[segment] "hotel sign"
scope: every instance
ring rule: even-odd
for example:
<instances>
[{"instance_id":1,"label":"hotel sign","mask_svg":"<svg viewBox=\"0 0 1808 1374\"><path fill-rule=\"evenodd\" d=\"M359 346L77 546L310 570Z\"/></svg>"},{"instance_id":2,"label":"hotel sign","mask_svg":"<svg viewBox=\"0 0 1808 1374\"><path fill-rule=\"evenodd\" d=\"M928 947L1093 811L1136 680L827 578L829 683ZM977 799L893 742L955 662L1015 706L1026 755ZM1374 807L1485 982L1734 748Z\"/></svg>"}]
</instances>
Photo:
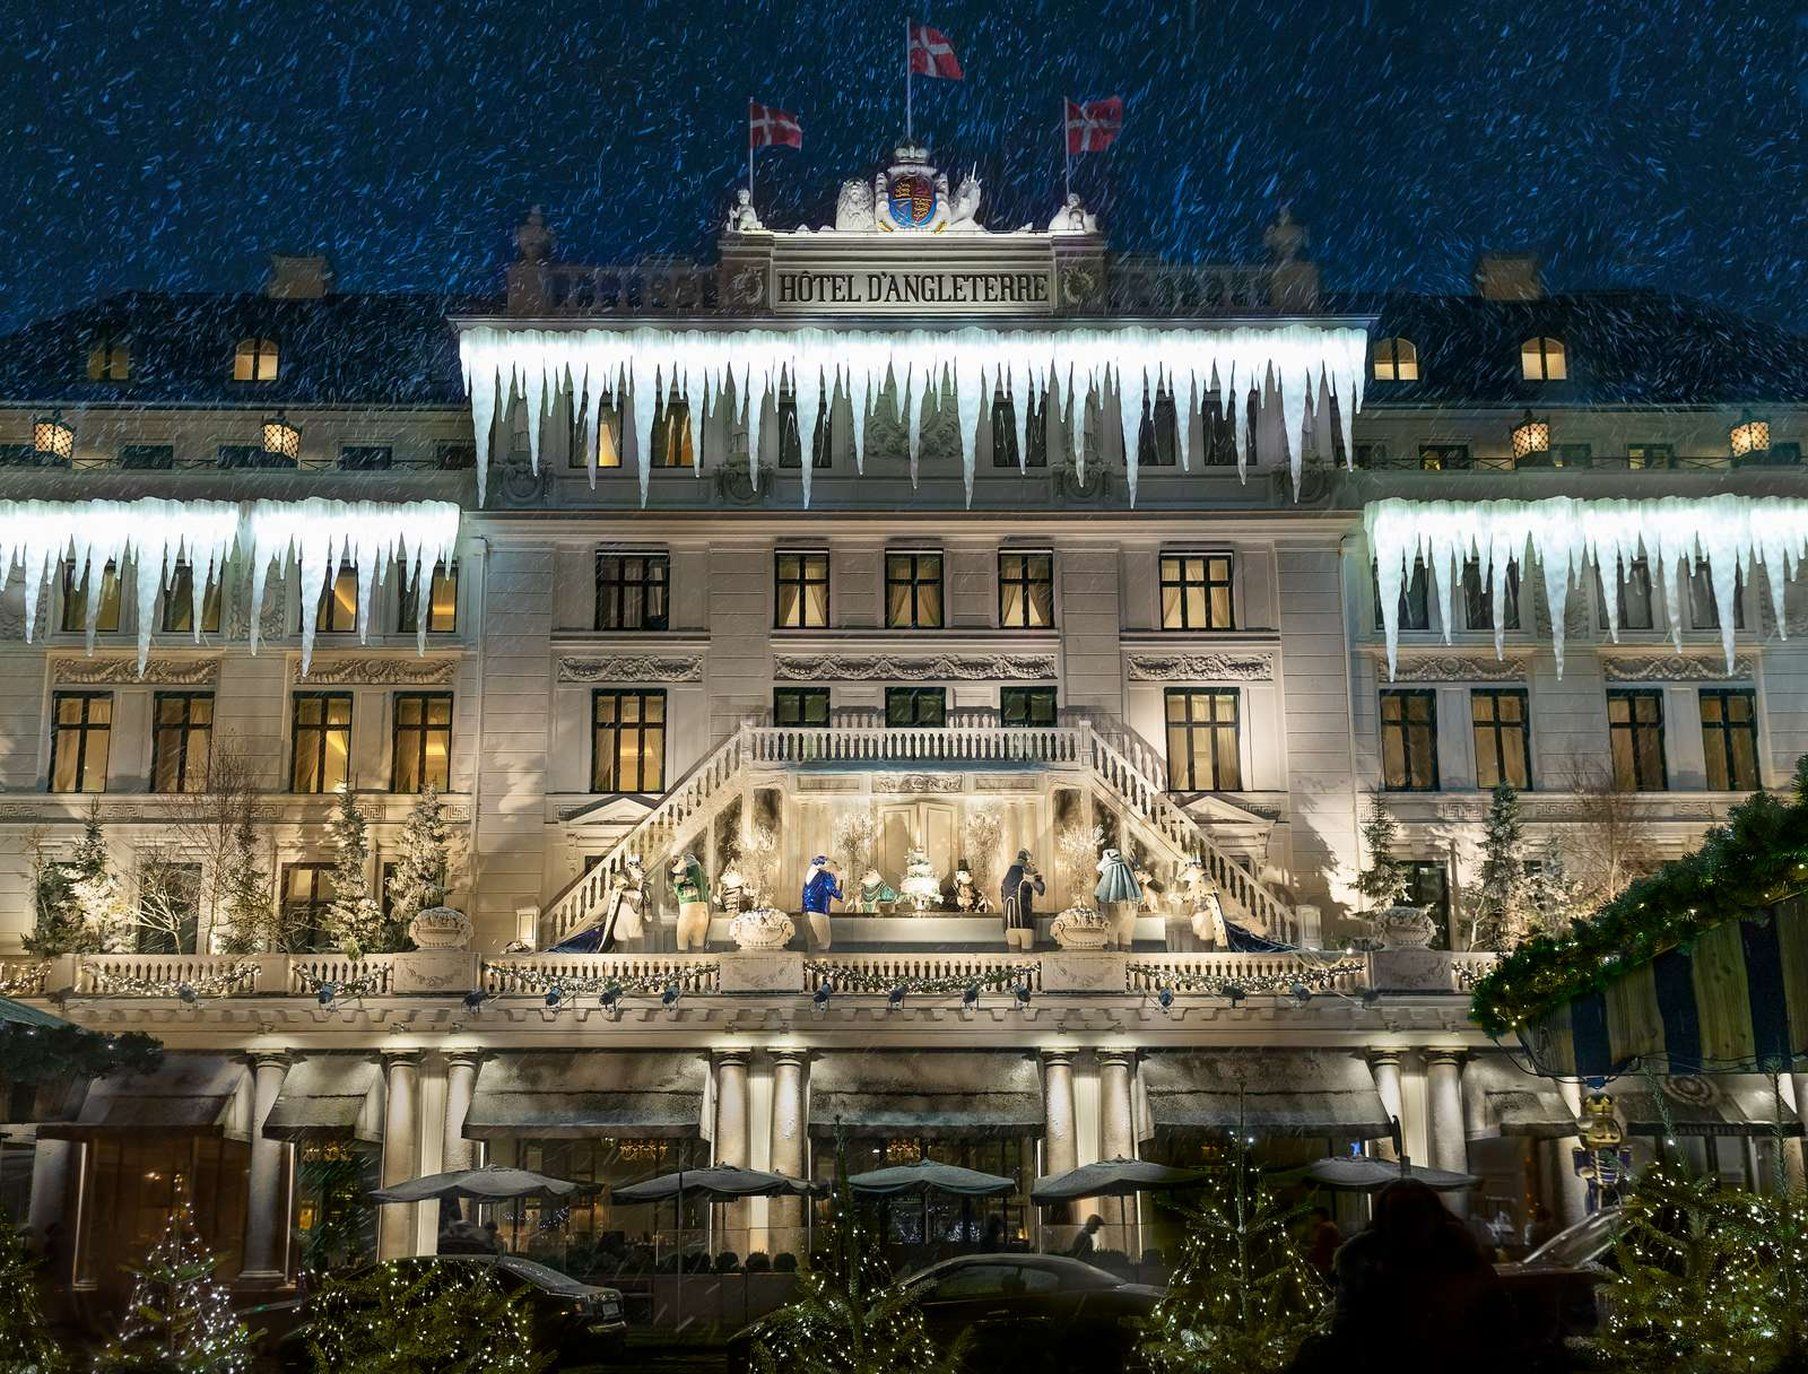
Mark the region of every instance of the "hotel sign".
<instances>
[{"instance_id":1,"label":"hotel sign","mask_svg":"<svg viewBox=\"0 0 1808 1374\"><path fill-rule=\"evenodd\" d=\"M968 314L1050 314L1055 306L1055 286L1051 266L1045 262L1020 268L968 265L941 267L925 265L774 265L770 305L777 314L855 313Z\"/></svg>"}]
</instances>

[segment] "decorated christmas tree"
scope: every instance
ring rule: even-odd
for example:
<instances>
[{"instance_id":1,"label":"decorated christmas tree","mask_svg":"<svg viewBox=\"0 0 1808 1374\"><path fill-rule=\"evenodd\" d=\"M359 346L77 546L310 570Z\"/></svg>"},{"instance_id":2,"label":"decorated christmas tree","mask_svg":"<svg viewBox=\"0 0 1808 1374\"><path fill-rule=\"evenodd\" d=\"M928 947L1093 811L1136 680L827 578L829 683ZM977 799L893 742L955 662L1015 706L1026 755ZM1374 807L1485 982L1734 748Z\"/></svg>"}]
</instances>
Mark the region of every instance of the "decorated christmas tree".
<instances>
[{"instance_id":1,"label":"decorated christmas tree","mask_svg":"<svg viewBox=\"0 0 1808 1374\"><path fill-rule=\"evenodd\" d=\"M28 1253L26 1230L16 1226L4 1214L0 1214L0 1352L0 1368L11 1374L58 1374L69 1366L59 1345L50 1337L41 1300L39 1262Z\"/></svg>"},{"instance_id":2,"label":"decorated christmas tree","mask_svg":"<svg viewBox=\"0 0 1808 1374\"><path fill-rule=\"evenodd\" d=\"M1500 783L1493 790L1482 841L1482 862L1477 882L1467 895L1470 912L1470 947L1478 949L1511 949L1529 933L1531 909L1524 855L1524 838L1518 794L1508 784Z\"/></svg>"},{"instance_id":3,"label":"decorated christmas tree","mask_svg":"<svg viewBox=\"0 0 1808 1374\"><path fill-rule=\"evenodd\" d=\"M383 943L390 949L401 947L409 924L419 912L442 902L448 882L451 857L452 828L445 816L443 803L436 788L428 786L418 795L398 838L394 871L387 884L390 912Z\"/></svg>"},{"instance_id":4,"label":"decorated christmas tree","mask_svg":"<svg viewBox=\"0 0 1808 1374\"><path fill-rule=\"evenodd\" d=\"M913 1294L890 1277L879 1254L879 1247L862 1223L847 1178L845 1141L837 1136L835 1180L827 1248L818 1266L800 1278L797 1298L758 1322L753 1352L756 1369L767 1374L948 1374L960 1367L961 1347L943 1351L931 1340Z\"/></svg>"},{"instance_id":5,"label":"decorated christmas tree","mask_svg":"<svg viewBox=\"0 0 1808 1374\"><path fill-rule=\"evenodd\" d=\"M1323 1288L1306 1264L1293 1233L1302 1217L1299 1210L1277 1201L1264 1187L1248 1146L1236 1144L1196 1202L1179 1207L1187 1226L1179 1262L1147 1325L1140 1353L1155 1374L1273 1374L1286 1369L1305 1339L1327 1316Z\"/></svg>"},{"instance_id":6,"label":"decorated christmas tree","mask_svg":"<svg viewBox=\"0 0 1808 1374\"><path fill-rule=\"evenodd\" d=\"M521 1298L507 1294L487 1264L442 1264L438 1265L376 1265L339 1280L328 1280L318 1292L308 1342L315 1369L343 1374L432 1371L436 1374L533 1374L550 1366L552 1354L539 1349L530 1312Z\"/></svg>"},{"instance_id":7,"label":"decorated christmas tree","mask_svg":"<svg viewBox=\"0 0 1808 1374\"><path fill-rule=\"evenodd\" d=\"M123 880L113 866L102 828L98 803L94 803L84 820L83 831L67 869L70 895L83 929L94 933L103 952L123 952L129 950L133 924L128 920Z\"/></svg>"},{"instance_id":8,"label":"decorated christmas tree","mask_svg":"<svg viewBox=\"0 0 1808 1374\"><path fill-rule=\"evenodd\" d=\"M164 1234L137 1269L133 1291L119 1336L96 1358L98 1374L140 1370L144 1374L248 1374L252 1363L252 1334L233 1314L227 1288L216 1276L217 1260L198 1234L186 1196L179 1200Z\"/></svg>"},{"instance_id":9,"label":"decorated christmas tree","mask_svg":"<svg viewBox=\"0 0 1808 1374\"><path fill-rule=\"evenodd\" d=\"M370 855L367 824L348 786L341 786L327 827L334 847L333 896L327 912L329 930L342 949L357 958L360 954L386 951L383 914L372 892L368 874Z\"/></svg>"},{"instance_id":10,"label":"decorated christmas tree","mask_svg":"<svg viewBox=\"0 0 1808 1374\"><path fill-rule=\"evenodd\" d=\"M1369 859L1369 866L1356 874L1355 886L1371 912L1379 911L1397 903L1405 892L1407 880L1405 871L1393 852L1398 840L1398 824L1387 810L1380 792L1372 792L1369 815L1361 827L1362 846Z\"/></svg>"}]
</instances>

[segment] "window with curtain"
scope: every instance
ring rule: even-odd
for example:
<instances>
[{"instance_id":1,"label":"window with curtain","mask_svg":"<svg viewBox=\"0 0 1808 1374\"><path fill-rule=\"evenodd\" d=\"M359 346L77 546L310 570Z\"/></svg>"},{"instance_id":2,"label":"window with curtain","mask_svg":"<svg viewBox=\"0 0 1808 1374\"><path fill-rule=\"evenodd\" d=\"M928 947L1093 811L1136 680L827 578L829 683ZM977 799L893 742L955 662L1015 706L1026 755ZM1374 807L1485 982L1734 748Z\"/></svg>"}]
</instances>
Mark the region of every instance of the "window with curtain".
<instances>
[{"instance_id":1,"label":"window with curtain","mask_svg":"<svg viewBox=\"0 0 1808 1374\"><path fill-rule=\"evenodd\" d=\"M1159 560L1159 589L1162 628L1168 630L1228 630L1234 628L1234 559L1231 553L1163 552Z\"/></svg>"},{"instance_id":2,"label":"window with curtain","mask_svg":"<svg viewBox=\"0 0 1808 1374\"><path fill-rule=\"evenodd\" d=\"M109 692L56 692L52 702L53 726L48 789L53 792L96 793L106 790L113 698Z\"/></svg>"},{"instance_id":3,"label":"window with curtain","mask_svg":"<svg viewBox=\"0 0 1808 1374\"><path fill-rule=\"evenodd\" d=\"M1233 791L1241 789L1238 692L1231 690L1182 689L1167 689L1165 703L1169 789L1173 791Z\"/></svg>"},{"instance_id":4,"label":"window with curtain","mask_svg":"<svg viewBox=\"0 0 1808 1374\"><path fill-rule=\"evenodd\" d=\"M591 791L601 793L655 793L663 791L666 729L666 693L661 690L599 690L593 693L593 759Z\"/></svg>"},{"instance_id":5,"label":"window with curtain","mask_svg":"<svg viewBox=\"0 0 1808 1374\"><path fill-rule=\"evenodd\" d=\"M397 793L418 793L430 786L442 792L448 788L453 704L453 694L441 692L409 692L396 694L393 702L391 791Z\"/></svg>"},{"instance_id":6,"label":"window with curtain","mask_svg":"<svg viewBox=\"0 0 1808 1374\"><path fill-rule=\"evenodd\" d=\"M1621 791L1658 791L1667 789L1667 774L1665 761L1663 695L1662 690L1611 690L1607 694L1611 757L1615 787Z\"/></svg>"},{"instance_id":7,"label":"window with curtain","mask_svg":"<svg viewBox=\"0 0 1808 1374\"><path fill-rule=\"evenodd\" d=\"M829 624L829 554L825 551L779 550L775 555L775 625L779 628L826 628Z\"/></svg>"},{"instance_id":8,"label":"window with curtain","mask_svg":"<svg viewBox=\"0 0 1808 1374\"><path fill-rule=\"evenodd\" d=\"M1478 689L1471 692L1472 728L1479 788L1491 789L1503 782L1517 790L1526 790L1531 787L1530 766L1528 698L1524 689Z\"/></svg>"},{"instance_id":9,"label":"window with curtain","mask_svg":"<svg viewBox=\"0 0 1808 1374\"><path fill-rule=\"evenodd\" d=\"M1381 734L1383 785L1386 791L1429 791L1438 789L1436 694L1428 690L1386 690L1381 693Z\"/></svg>"},{"instance_id":10,"label":"window with curtain","mask_svg":"<svg viewBox=\"0 0 1808 1374\"><path fill-rule=\"evenodd\" d=\"M1750 689L1703 689L1699 695L1707 784L1712 791L1754 791L1760 786L1755 692Z\"/></svg>"},{"instance_id":11,"label":"window with curtain","mask_svg":"<svg viewBox=\"0 0 1808 1374\"><path fill-rule=\"evenodd\" d=\"M207 791L214 712L214 695L209 692L159 692L153 697L153 741L151 791L159 793L194 793Z\"/></svg>"},{"instance_id":12,"label":"window with curtain","mask_svg":"<svg viewBox=\"0 0 1808 1374\"><path fill-rule=\"evenodd\" d=\"M319 795L335 791L347 782L352 718L352 696L348 693L303 692L294 694L292 705L292 792Z\"/></svg>"},{"instance_id":13,"label":"window with curtain","mask_svg":"<svg viewBox=\"0 0 1808 1374\"><path fill-rule=\"evenodd\" d=\"M1046 551L1011 551L1000 551L998 558L999 598L999 620L1001 628L1022 629L1046 629L1053 627L1053 602L1054 598L1053 555Z\"/></svg>"},{"instance_id":14,"label":"window with curtain","mask_svg":"<svg viewBox=\"0 0 1808 1374\"><path fill-rule=\"evenodd\" d=\"M668 627L670 558L665 553L617 553L599 550L596 560L596 608L594 629L603 630L664 630Z\"/></svg>"},{"instance_id":15,"label":"window with curtain","mask_svg":"<svg viewBox=\"0 0 1808 1374\"><path fill-rule=\"evenodd\" d=\"M939 552L887 552L885 561L887 628L940 629L943 625L943 558Z\"/></svg>"}]
</instances>

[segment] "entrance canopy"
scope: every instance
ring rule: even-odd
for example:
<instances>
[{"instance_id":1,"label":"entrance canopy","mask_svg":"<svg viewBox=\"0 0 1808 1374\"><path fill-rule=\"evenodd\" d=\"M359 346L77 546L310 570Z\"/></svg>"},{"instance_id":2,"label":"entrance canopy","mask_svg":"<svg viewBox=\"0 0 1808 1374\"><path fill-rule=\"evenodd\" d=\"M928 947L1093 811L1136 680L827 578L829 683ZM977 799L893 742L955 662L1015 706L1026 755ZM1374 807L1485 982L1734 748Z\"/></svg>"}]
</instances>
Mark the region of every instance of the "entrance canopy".
<instances>
[{"instance_id":1,"label":"entrance canopy","mask_svg":"<svg viewBox=\"0 0 1808 1374\"><path fill-rule=\"evenodd\" d=\"M1466 1066L1463 1073L1463 1090L1467 1135L1470 1140L1512 1136L1554 1140L1577 1134L1577 1119L1554 1082L1521 1070L1508 1055L1480 1055Z\"/></svg>"},{"instance_id":2,"label":"entrance canopy","mask_svg":"<svg viewBox=\"0 0 1808 1374\"><path fill-rule=\"evenodd\" d=\"M832 1135L838 1124L849 1136L931 1138L1015 1137L1042 1134L1045 1118L1041 1074L1034 1058L1009 1052L933 1051L915 1054L828 1053L811 1066L810 1129L817 1135Z\"/></svg>"},{"instance_id":3,"label":"entrance canopy","mask_svg":"<svg viewBox=\"0 0 1808 1374\"><path fill-rule=\"evenodd\" d=\"M384 1087L379 1064L373 1059L355 1055L317 1055L301 1061L288 1070L276 1100L264 1122L263 1133L266 1137L289 1140L348 1135L363 1141L380 1142L383 1134Z\"/></svg>"},{"instance_id":4,"label":"entrance canopy","mask_svg":"<svg viewBox=\"0 0 1808 1374\"><path fill-rule=\"evenodd\" d=\"M1767 1136L1777 1133L1790 1137L1803 1135L1803 1122L1786 1101L1780 1101L1769 1076L1752 1074L1718 1074L1709 1076L1661 1078L1654 1084L1638 1075L1618 1079L1607 1088L1632 1134L1649 1136Z\"/></svg>"},{"instance_id":5,"label":"entrance canopy","mask_svg":"<svg viewBox=\"0 0 1808 1374\"><path fill-rule=\"evenodd\" d=\"M1391 1118L1382 1103L1367 1063L1358 1055L1336 1050L1227 1049L1207 1051L1150 1051L1141 1071L1154 1127L1245 1135L1355 1139L1385 1138L1391 1134Z\"/></svg>"},{"instance_id":6,"label":"entrance canopy","mask_svg":"<svg viewBox=\"0 0 1808 1374\"><path fill-rule=\"evenodd\" d=\"M100 1079L93 1084L75 1121L43 1125L39 1134L49 1137L82 1138L111 1133L157 1134L219 1134L242 1142L250 1138L251 1110L249 1071L245 1065L220 1055L168 1053L156 1070Z\"/></svg>"},{"instance_id":7,"label":"entrance canopy","mask_svg":"<svg viewBox=\"0 0 1808 1374\"><path fill-rule=\"evenodd\" d=\"M500 1137L561 1138L614 1137L695 1138L702 1132L706 1062L695 1054L666 1052L590 1051L502 1054L481 1063L463 1134L473 1140Z\"/></svg>"}]
</instances>

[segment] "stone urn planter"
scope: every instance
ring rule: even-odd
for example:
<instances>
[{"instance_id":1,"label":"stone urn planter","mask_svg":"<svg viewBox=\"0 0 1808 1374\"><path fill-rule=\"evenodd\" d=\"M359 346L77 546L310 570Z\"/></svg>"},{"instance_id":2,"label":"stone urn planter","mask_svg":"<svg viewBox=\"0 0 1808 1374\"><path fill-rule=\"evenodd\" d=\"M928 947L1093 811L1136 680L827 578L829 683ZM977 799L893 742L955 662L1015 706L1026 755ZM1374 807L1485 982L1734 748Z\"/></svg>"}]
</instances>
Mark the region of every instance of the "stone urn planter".
<instances>
[{"instance_id":1,"label":"stone urn planter","mask_svg":"<svg viewBox=\"0 0 1808 1374\"><path fill-rule=\"evenodd\" d=\"M1437 931L1436 924L1425 908L1405 905L1396 905L1370 915L1371 924L1384 949L1424 949L1429 947Z\"/></svg>"},{"instance_id":2,"label":"stone urn planter","mask_svg":"<svg viewBox=\"0 0 1808 1374\"><path fill-rule=\"evenodd\" d=\"M410 922L408 932L416 947L423 950L459 950L468 948L474 932L474 924L468 915L456 909L443 905L423 909Z\"/></svg>"},{"instance_id":3,"label":"stone urn planter","mask_svg":"<svg viewBox=\"0 0 1808 1374\"><path fill-rule=\"evenodd\" d=\"M1098 951L1104 948L1113 936L1114 923L1102 913L1091 908L1076 906L1063 911L1052 920L1049 933L1061 949Z\"/></svg>"},{"instance_id":4,"label":"stone urn planter","mask_svg":"<svg viewBox=\"0 0 1808 1374\"><path fill-rule=\"evenodd\" d=\"M755 908L737 913L729 922L729 933L738 948L744 950L771 950L783 948L795 934L794 922L785 912L770 908Z\"/></svg>"}]
</instances>

